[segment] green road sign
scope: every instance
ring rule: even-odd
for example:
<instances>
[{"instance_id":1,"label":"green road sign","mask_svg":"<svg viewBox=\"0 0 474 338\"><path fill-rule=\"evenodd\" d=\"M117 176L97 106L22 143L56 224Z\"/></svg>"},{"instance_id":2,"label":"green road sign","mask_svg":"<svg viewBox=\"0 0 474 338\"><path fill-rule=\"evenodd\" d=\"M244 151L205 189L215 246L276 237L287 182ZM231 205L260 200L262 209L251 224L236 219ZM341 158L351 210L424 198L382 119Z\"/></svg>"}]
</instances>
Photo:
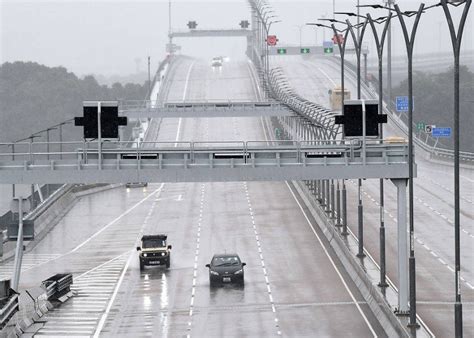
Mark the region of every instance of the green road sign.
<instances>
[{"instance_id":1,"label":"green road sign","mask_svg":"<svg viewBox=\"0 0 474 338\"><path fill-rule=\"evenodd\" d=\"M286 54L287 52L288 51L284 48L278 48L277 51L278 54Z\"/></svg>"},{"instance_id":2,"label":"green road sign","mask_svg":"<svg viewBox=\"0 0 474 338\"><path fill-rule=\"evenodd\" d=\"M333 48L331 47L326 47L325 49L324 47L324 52L325 54L329 54L333 53Z\"/></svg>"},{"instance_id":3,"label":"green road sign","mask_svg":"<svg viewBox=\"0 0 474 338\"><path fill-rule=\"evenodd\" d=\"M426 127L425 123L421 122L420 122L415 126L417 126L417 130L422 131L426 130L425 129L425 125Z\"/></svg>"},{"instance_id":4,"label":"green road sign","mask_svg":"<svg viewBox=\"0 0 474 338\"><path fill-rule=\"evenodd\" d=\"M310 48L301 48L300 51L301 54L309 54L310 52Z\"/></svg>"}]
</instances>

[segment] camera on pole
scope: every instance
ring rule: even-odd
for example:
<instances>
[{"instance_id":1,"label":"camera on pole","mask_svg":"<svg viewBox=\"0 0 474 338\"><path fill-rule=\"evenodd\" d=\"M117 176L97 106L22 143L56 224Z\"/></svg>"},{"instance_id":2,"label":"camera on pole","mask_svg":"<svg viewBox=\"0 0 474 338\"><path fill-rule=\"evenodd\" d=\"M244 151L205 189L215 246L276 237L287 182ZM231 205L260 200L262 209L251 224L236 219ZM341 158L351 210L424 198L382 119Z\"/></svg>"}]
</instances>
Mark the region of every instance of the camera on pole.
<instances>
[{"instance_id":1,"label":"camera on pole","mask_svg":"<svg viewBox=\"0 0 474 338\"><path fill-rule=\"evenodd\" d=\"M197 27L197 22L195 21L189 21L187 25L189 29L196 29Z\"/></svg>"},{"instance_id":2,"label":"camera on pole","mask_svg":"<svg viewBox=\"0 0 474 338\"><path fill-rule=\"evenodd\" d=\"M247 29L249 28L249 24L248 20L242 20L239 25L241 25L239 26L243 29Z\"/></svg>"},{"instance_id":3,"label":"camera on pole","mask_svg":"<svg viewBox=\"0 0 474 338\"><path fill-rule=\"evenodd\" d=\"M118 138L119 134L118 132L119 126L123 126L127 125L127 117L118 116L118 101L102 101L100 104L101 111L100 112L100 124L101 138L114 139ZM84 128L83 133L84 139L94 139L99 138L99 123L98 119L99 111L99 102L95 101L83 101L83 117L75 117L75 126L83 126Z\"/></svg>"}]
</instances>

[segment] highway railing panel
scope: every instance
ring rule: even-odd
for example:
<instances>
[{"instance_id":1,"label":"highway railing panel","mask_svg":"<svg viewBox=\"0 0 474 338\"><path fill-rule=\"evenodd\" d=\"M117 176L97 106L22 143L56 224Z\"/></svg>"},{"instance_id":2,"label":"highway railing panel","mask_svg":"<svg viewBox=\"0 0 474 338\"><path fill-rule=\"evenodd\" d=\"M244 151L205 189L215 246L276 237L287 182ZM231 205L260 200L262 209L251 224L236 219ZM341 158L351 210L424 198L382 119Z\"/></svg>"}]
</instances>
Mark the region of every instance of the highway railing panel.
<instances>
[{"instance_id":1,"label":"highway railing panel","mask_svg":"<svg viewBox=\"0 0 474 338\"><path fill-rule=\"evenodd\" d=\"M223 181L236 180L271 180L349 178L399 178L407 176L408 164L408 151L406 143L394 143L375 140L325 141L269 141L174 142L142 142L136 147L124 147L124 142L104 142L100 148L97 142L77 142L74 150L61 153L47 153L35 147L41 147L40 143L31 144L17 145L14 153L6 151L0 152L0 182L50 181L69 183L84 182L120 183L133 182L141 177L146 182L166 181L170 182L187 181L221 181L226 170L230 176ZM218 174L215 169L222 170Z\"/></svg>"}]
</instances>

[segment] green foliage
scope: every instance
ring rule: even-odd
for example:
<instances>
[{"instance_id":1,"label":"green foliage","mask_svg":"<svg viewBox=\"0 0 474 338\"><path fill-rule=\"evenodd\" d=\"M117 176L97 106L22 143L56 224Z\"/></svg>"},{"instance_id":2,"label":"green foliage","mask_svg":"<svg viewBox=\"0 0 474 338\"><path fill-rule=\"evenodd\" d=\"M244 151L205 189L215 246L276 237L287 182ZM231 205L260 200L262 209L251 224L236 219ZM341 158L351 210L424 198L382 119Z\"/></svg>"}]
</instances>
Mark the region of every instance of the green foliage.
<instances>
[{"instance_id":1,"label":"green foliage","mask_svg":"<svg viewBox=\"0 0 474 338\"><path fill-rule=\"evenodd\" d=\"M440 127L453 127L454 95L454 81L453 68L449 68L446 72L434 74L419 72L415 72L413 78L414 101L415 109L413 116L414 123L422 122ZM468 102L474 100L474 73L470 72L466 66L461 66L460 71L460 150L474 152L474 133L471 132L474 125L474 102ZM395 96L403 96L407 95L408 85L407 79L394 89ZM453 137L446 139L440 139L441 145L453 149Z\"/></svg>"},{"instance_id":2,"label":"green foliage","mask_svg":"<svg viewBox=\"0 0 474 338\"><path fill-rule=\"evenodd\" d=\"M144 99L147 93L148 86L128 83L124 85L115 82L111 87L100 85L93 76L86 76L82 79L78 78L75 74L62 67L56 67L52 68L32 62L13 62L0 65L0 142L8 142L27 137L33 133L64 121L73 117L82 115L82 101L91 100Z\"/></svg>"}]
</instances>

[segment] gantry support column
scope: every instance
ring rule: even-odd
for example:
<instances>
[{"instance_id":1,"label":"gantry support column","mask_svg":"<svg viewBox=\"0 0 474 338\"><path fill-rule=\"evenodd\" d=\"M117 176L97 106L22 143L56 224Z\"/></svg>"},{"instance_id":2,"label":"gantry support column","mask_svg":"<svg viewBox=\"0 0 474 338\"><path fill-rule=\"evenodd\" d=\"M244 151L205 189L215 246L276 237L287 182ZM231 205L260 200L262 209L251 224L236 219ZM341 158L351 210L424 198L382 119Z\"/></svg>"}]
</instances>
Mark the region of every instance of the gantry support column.
<instances>
[{"instance_id":1,"label":"gantry support column","mask_svg":"<svg viewBox=\"0 0 474 338\"><path fill-rule=\"evenodd\" d=\"M408 258L408 243L407 220L407 179L392 179L392 181L397 188L397 212L398 246L398 282L399 286L398 301L398 305L399 314L409 314L409 281Z\"/></svg>"}]
</instances>

